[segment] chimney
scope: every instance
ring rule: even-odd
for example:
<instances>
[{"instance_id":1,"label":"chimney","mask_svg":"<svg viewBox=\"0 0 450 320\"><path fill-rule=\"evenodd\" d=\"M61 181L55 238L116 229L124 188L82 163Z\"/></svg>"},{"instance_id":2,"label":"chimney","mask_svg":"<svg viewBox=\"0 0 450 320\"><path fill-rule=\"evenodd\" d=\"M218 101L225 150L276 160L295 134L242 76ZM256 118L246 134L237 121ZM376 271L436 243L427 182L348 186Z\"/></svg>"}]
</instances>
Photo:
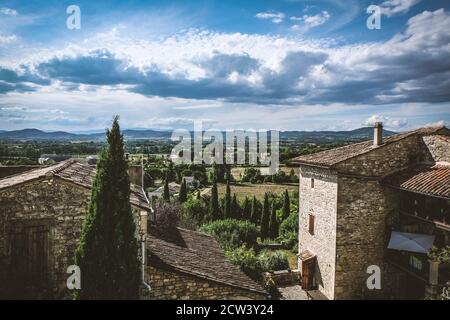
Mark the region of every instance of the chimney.
<instances>
[{"instance_id":1,"label":"chimney","mask_svg":"<svg viewBox=\"0 0 450 320\"><path fill-rule=\"evenodd\" d=\"M129 179L130 177L130 182L137 185L141 187L143 187L143 166L141 165L130 165L128 169Z\"/></svg>"},{"instance_id":2,"label":"chimney","mask_svg":"<svg viewBox=\"0 0 450 320\"><path fill-rule=\"evenodd\" d=\"M374 146L378 146L382 144L383 143L382 138L382 133L383 129L382 122L376 122L374 126L374 137L373 144Z\"/></svg>"}]
</instances>

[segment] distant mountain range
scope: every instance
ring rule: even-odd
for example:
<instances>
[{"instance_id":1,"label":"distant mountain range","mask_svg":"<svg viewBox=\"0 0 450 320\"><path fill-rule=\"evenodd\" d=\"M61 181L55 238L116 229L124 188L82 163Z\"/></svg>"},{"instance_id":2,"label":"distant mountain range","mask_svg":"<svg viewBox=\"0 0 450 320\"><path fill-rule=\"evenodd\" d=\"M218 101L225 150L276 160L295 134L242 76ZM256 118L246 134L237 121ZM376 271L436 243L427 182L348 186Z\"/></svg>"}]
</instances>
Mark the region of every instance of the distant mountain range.
<instances>
[{"instance_id":1,"label":"distant mountain range","mask_svg":"<svg viewBox=\"0 0 450 320\"><path fill-rule=\"evenodd\" d=\"M62 131L47 132L37 129L21 129L23 130L5 131L0 131L0 140L42 140L65 141L100 141L105 139L105 133L70 133ZM373 128L367 127L361 128L349 131L280 131L280 140L302 140L311 142L318 141L330 141L337 140L341 141L346 140L355 141L359 140L372 139L373 135ZM127 129L122 132L126 140L149 139L156 139L160 140L169 139L172 131L146 130ZM383 130L385 136L395 134L395 132Z\"/></svg>"}]
</instances>

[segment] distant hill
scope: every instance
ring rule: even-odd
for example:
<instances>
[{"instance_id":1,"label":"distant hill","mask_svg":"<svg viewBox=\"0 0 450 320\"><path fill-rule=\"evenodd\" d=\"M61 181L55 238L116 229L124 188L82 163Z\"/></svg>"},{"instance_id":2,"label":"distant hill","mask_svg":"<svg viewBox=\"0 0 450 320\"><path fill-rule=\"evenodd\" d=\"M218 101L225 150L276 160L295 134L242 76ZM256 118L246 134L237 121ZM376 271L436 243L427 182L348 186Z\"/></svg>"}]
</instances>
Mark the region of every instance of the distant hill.
<instances>
[{"instance_id":1,"label":"distant hill","mask_svg":"<svg viewBox=\"0 0 450 320\"><path fill-rule=\"evenodd\" d=\"M65 132L63 131L47 132L37 129L21 129L23 130L5 131L0 132L0 140L48 140L61 141L65 140L69 141L74 140L88 141L103 140L105 139L105 133L78 134ZM171 132L166 131L148 130L123 130L124 137L129 140L142 139L166 139L171 136Z\"/></svg>"},{"instance_id":2,"label":"distant hill","mask_svg":"<svg viewBox=\"0 0 450 320\"><path fill-rule=\"evenodd\" d=\"M280 132L280 139L284 140L288 140L290 139L295 140L300 139L306 141L328 141L326 140L355 141L368 140L373 138L373 133L374 129L371 127L364 127L349 131L286 131ZM387 136L392 135L397 133L392 131L387 130L383 130L383 136Z\"/></svg>"},{"instance_id":3,"label":"distant hill","mask_svg":"<svg viewBox=\"0 0 450 320\"><path fill-rule=\"evenodd\" d=\"M280 140L301 140L309 142L330 141L356 141L372 139L373 135L373 128L365 127L349 131L284 131L280 132ZM105 133L70 133L62 131L51 132L47 132L37 129L21 129L23 130L5 131L0 131L0 140L39 140L70 141L76 140L79 141L100 141L105 139ZM171 135L171 131L162 131L150 129L148 130L124 129L123 133L125 140L150 139L169 139ZM395 134L395 132L383 130L385 136Z\"/></svg>"}]
</instances>

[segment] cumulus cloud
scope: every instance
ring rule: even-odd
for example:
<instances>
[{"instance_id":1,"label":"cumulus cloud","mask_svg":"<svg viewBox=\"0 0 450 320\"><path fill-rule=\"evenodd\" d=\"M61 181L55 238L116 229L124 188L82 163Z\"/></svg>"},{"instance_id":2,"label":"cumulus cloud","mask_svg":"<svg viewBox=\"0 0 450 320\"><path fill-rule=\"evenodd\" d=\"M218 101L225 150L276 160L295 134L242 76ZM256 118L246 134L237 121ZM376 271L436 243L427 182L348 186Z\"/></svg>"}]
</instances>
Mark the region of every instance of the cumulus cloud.
<instances>
[{"instance_id":1,"label":"cumulus cloud","mask_svg":"<svg viewBox=\"0 0 450 320\"><path fill-rule=\"evenodd\" d=\"M422 1L423 0L389 0L382 2L380 6L381 10L381 13L389 17L396 15L401 14L407 13L410 9L412 7Z\"/></svg>"},{"instance_id":2,"label":"cumulus cloud","mask_svg":"<svg viewBox=\"0 0 450 320\"><path fill-rule=\"evenodd\" d=\"M5 45L9 44L14 43L17 41L17 37L14 35L5 36L0 34L0 45Z\"/></svg>"},{"instance_id":3,"label":"cumulus cloud","mask_svg":"<svg viewBox=\"0 0 450 320\"><path fill-rule=\"evenodd\" d=\"M300 17L293 16L289 19L296 22L297 23L293 25L292 24L291 29L297 31L302 31L304 32L312 28L319 26L323 24L329 20L331 16L327 11L322 11L322 12L315 15L304 15Z\"/></svg>"},{"instance_id":4,"label":"cumulus cloud","mask_svg":"<svg viewBox=\"0 0 450 320\"><path fill-rule=\"evenodd\" d=\"M0 66L0 94L16 91L32 91L50 86L58 86L66 91L93 90L103 87L136 93L149 97L157 97L283 105L308 104L380 104L422 102L429 103L450 101L450 95L450 14L441 9L433 12L426 11L409 19L404 31L383 42L332 47L320 41L307 41L288 37L234 33L221 33L191 30L161 40L145 41L122 37L119 33L98 35L78 45L74 44L60 50L49 50L33 56L35 60L17 62L15 68Z\"/></svg>"},{"instance_id":5,"label":"cumulus cloud","mask_svg":"<svg viewBox=\"0 0 450 320\"><path fill-rule=\"evenodd\" d=\"M4 15L13 16L19 15L17 14L19 13L15 10L10 8L4 7L2 8L0 8L0 13Z\"/></svg>"},{"instance_id":6,"label":"cumulus cloud","mask_svg":"<svg viewBox=\"0 0 450 320\"><path fill-rule=\"evenodd\" d=\"M285 14L280 12L260 12L262 13L257 13L255 17L259 19L271 20L273 23L277 24L282 23L285 17Z\"/></svg>"},{"instance_id":7,"label":"cumulus cloud","mask_svg":"<svg viewBox=\"0 0 450 320\"><path fill-rule=\"evenodd\" d=\"M385 127L387 127L397 129L404 127L409 123L406 119L397 119L377 114L369 117L363 124L363 125L368 126L372 126L377 122L382 122Z\"/></svg>"}]
</instances>

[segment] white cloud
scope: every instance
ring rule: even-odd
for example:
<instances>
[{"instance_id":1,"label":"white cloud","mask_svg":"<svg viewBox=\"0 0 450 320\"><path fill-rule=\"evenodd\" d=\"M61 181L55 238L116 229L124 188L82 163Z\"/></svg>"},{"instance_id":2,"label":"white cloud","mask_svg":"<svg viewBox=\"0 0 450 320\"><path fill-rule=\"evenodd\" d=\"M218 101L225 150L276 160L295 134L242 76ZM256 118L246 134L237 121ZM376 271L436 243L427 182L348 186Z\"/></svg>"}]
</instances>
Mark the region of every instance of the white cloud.
<instances>
[{"instance_id":1,"label":"white cloud","mask_svg":"<svg viewBox=\"0 0 450 320\"><path fill-rule=\"evenodd\" d=\"M363 125L368 126L372 126L377 122L382 122L385 127L393 128L398 129L406 126L408 123L407 119L403 119L397 118L396 119L381 115L377 114L369 117L363 124Z\"/></svg>"},{"instance_id":2,"label":"white cloud","mask_svg":"<svg viewBox=\"0 0 450 320\"><path fill-rule=\"evenodd\" d=\"M323 24L329 20L331 16L327 11L322 11L321 13L314 15L303 15L302 17L298 17L294 16L290 17L290 20L294 21L298 22L290 27L292 28L290 29L297 31L302 31L304 32L312 28L319 26Z\"/></svg>"},{"instance_id":3,"label":"white cloud","mask_svg":"<svg viewBox=\"0 0 450 320\"><path fill-rule=\"evenodd\" d=\"M17 37L14 35L6 36L0 35L0 45L2 45L14 43L17 41Z\"/></svg>"},{"instance_id":4,"label":"white cloud","mask_svg":"<svg viewBox=\"0 0 450 320\"><path fill-rule=\"evenodd\" d=\"M256 14L256 16L255 17L259 19L265 19L270 20L274 23L277 24L281 23L284 19L285 18L285 14L280 12L263 12Z\"/></svg>"},{"instance_id":5,"label":"white cloud","mask_svg":"<svg viewBox=\"0 0 450 320\"><path fill-rule=\"evenodd\" d=\"M15 10L10 8L4 7L2 8L0 8L0 13L6 15L10 16L14 16L18 15L18 12Z\"/></svg>"},{"instance_id":6,"label":"white cloud","mask_svg":"<svg viewBox=\"0 0 450 320\"><path fill-rule=\"evenodd\" d=\"M383 2L380 6L381 10L381 13L389 17L396 15L401 14L407 13L410 9L412 7L422 1L423 0L388 0Z\"/></svg>"}]
</instances>

